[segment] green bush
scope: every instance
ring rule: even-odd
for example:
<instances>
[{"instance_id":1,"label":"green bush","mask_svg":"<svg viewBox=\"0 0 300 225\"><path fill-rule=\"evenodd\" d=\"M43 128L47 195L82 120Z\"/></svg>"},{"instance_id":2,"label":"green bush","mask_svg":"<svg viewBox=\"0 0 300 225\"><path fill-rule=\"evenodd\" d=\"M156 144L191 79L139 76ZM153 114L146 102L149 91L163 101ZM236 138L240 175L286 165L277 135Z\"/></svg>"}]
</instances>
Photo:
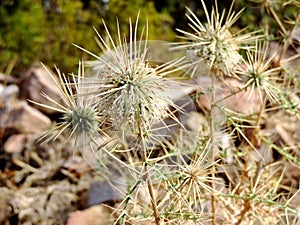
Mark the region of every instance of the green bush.
<instances>
[{"instance_id":1,"label":"green bush","mask_svg":"<svg viewBox=\"0 0 300 225\"><path fill-rule=\"evenodd\" d=\"M18 7L15 11L10 13L5 7L5 5L0 5L0 16L2 21L0 28L0 55L1 61L0 70L2 71L12 62L17 58L17 64L18 69L24 69L31 64L34 60L39 60L40 56L39 55L42 51L42 47L45 42L45 38L43 34L45 25L45 21L43 11L41 5L36 3L39 1L24 0L19 3Z\"/></svg>"},{"instance_id":2,"label":"green bush","mask_svg":"<svg viewBox=\"0 0 300 225\"><path fill-rule=\"evenodd\" d=\"M83 47L97 54L101 52L94 39L96 35L93 29L94 26L100 34L103 33L104 27L101 19L105 19L108 27L115 27L116 20L118 16L120 24L124 24L129 16L134 21L140 8L141 14L140 25L145 25L147 19L149 24L149 39L171 40L175 35L171 28L172 20L170 16L166 13L158 13L155 8L153 2L141 0L137 1L120 1L112 0L106 6L97 2L91 2L87 9L83 9L81 1L64 0L59 2L58 9L56 10L45 11L40 1L36 0L25 0L23 1L8 1L0 5L0 17L3 19L0 23L0 71L4 72L10 64L14 66L12 73L16 75L21 71L25 70L36 61L41 61L49 65L57 64L64 71L74 71L77 67L78 59L86 57L86 55L71 44L73 43ZM121 27L123 34L129 32L127 27ZM10 8L9 4L13 4ZM113 29L112 33L116 33Z\"/></svg>"}]
</instances>

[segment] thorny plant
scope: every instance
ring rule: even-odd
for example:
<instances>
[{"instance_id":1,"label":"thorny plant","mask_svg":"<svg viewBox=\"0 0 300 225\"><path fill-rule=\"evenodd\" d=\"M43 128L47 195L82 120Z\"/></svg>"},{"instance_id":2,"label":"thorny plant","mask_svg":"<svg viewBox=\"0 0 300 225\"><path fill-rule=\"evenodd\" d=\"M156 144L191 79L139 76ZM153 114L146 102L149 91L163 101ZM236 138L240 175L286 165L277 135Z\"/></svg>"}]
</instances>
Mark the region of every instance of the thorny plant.
<instances>
[{"instance_id":1,"label":"thorny plant","mask_svg":"<svg viewBox=\"0 0 300 225\"><path fill-rule=\"evenodd\" d=\"M284 38L277 49L271 51L267 36L257 33L233 32L232 27L242 14L233 12L233 3L228 13L224 12L220 13L217 4L209 13L203 0L201 0L207 22L203 22L188 8L187 13L191 31L180 30L182 42L172 44L171 50L184 52L186 57L158 64L148 55L149 47L147 40L148 27L139 30L138 16L134 26L129 19L129 38L123 37L117 23L117 39L113 38L104 23L106 38L96 31L103 54L99 56L82 47L76 46L97 59L86 64L88 71L85 77L83 63L79 65L78 75L72 74L72 82L58 70L58 80L49 72L60 91L63 104L59 103L48 96L44 95L51 105L37 104L62 113L61 121L43 136L44 141L50 142L67 133L67 140L75 139L75 147L84 154L90 148L96 160L87 159L94 166L101 164L104 170L108 170L107 162L115 162L114 167L119 168L123 176L128 178L128 189L123 201L115 209L116 219L115 224L286 224L299 224L299 214L291 202L298 192L296 187L289 188L284 182L285 166L288 161L299 167L297 155L298 146L287 146L275 144L276 135L263 128L272 112L284 111L297 118L299 111L299 98L296 94L300 84L290 77L297 77L297 73L287 70L286 63L298 58L298 53L289 58L285 57L290 41ZM180 99L174 99L172 87L178 92L188 86L173 77L182 72L197 81L192 90L202 91L210 103L207 111L197 112L198 117L202 114L203 121L198 123L198 128L190 130L185 122L190 112L184 110L184 105L177 105ZM255 95L259 95L259 108L254 112L247 114L227 108L224 102L246 93L245 105ZM226 84L229 78L238 80L241 84L240 88L221 98L216 94L220 84ZM283 35L292 36L277 15L276 9L270 4L266 4L281 28ZM204 90L200 88L199 77L209 77L212 85ZM278 162L267 159L273 150L285 159ZM204 66L208 69L207 74L200 70ZM291 34L298 24L294 23ZM197 111L196 104L192 110Z\"/></svg>"}]
</instances>

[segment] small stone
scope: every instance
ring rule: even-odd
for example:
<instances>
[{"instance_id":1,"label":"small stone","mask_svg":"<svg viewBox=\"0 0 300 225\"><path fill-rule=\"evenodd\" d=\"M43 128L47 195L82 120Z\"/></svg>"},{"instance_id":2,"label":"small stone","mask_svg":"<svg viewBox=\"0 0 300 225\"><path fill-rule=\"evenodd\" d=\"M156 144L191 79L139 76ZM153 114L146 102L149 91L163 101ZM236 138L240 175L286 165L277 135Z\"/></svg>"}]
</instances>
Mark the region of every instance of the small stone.
<instances>
[{"instance_id":1,"label":"small stone","mask_svg":"<svg viewBox=\"0 0 300 225\"><path fill-rule=\"evenodd\" d=\"M223 83L225 84L221 84L221 88L223 91L222 95L216 99L218 100L225 97L230 95L232 92L238 92L238 93L235 94L228 98L223 101L224 106L232 111L241 113L245 115L253 114L254 113L258 113L260 109L262 104L262 100L260 99L260 95L258 90L253 90L253 93L249 88L248 90L239 92L239 90L243 88L245 84L241 82L234 79L228 79Z\"/></svg>"},{"instance_id":2,"label":"small stone","mask_svg":"<svg viewBox=\"0 0 300 225\"><path fill-rule=\"evenodd\" d=\"M59 82L57 75L50 70L50 68L48 72L44 66L38 64L32 66L25 74L20 86L21 90L21 95L23 99L29 99L35 102L52 106L57 106L49 101L41 94L44 93L50 97L54 100L61 104L64 104L60 96L60 90L55 84L49 73L50 72L53 77ZM51 114L55 113L55 111L47 108L36 105L34 107L47 114Z\"/></svg>"},{"instance_id":3,"label":"small stone","mask_svg":"<svg viewBox=\"0 0 300 225\"><path fill-rule=\"evenodd\" d=\"M215 86L215 101L220 101L219 104L224 106L232 111L241 113L247 115L257 113L260 109L262 102L260 98L259 92L255 89L251 94L251 90L242 91L238 91L244 87L243 83L234 79L226 79L223 81L218 81ZM209 110L211 109L211 104L210 102L211 96L209 92L206 94L200 96L198 101L200 108L203 108ZM208 88L200 85L200 90L204 90ZM237 92L236 95L232 93Z\"/></svg>"},{"instance_id":4,"label":"small stone","mask_svg":"<svg viewBox=\"0 0 300 225\"><path fill-rule=\"evenodd\" d=\"M120 193L126 193L126 190L127 186L125 178L121 177L117 177L119 178L112 180L114 181L107 182L109 181L96 182L92 183L90 188L88 191L88 203L87 201L88 206L91 206L103 203L110 202L121 201L124 199L124 195Z\"/></svg>"},{"instance_id":5,"label":"small stone","mask_svg":"<svg viewBox=\"0 0 300 225\"><path fill-rule=\"evenodd\" d=\"M13 214L13 212L10 205L10 200L14 198L14 191L9 189L6 187L0 187L0 194L1 192L0 199L0 224L8 224L4 222L7 221Z\"/></svg>"},{"instance_id":6,"label":"small stone","mask_svg":"<svg viewBox=\"0 0 300 225\"><path fill-rule=\"evenodd\" d=\"M7 103L8 102L12 102L16 100L19 93L19 88L18 86L13 84L6 86L0 84L0 108L3 108Z\"/></svg>"},{"instance_id":7,"label":"small stone","mask_svg":"<svg viewBox=\"0 0 300 225\"><path fill-rule=\"evenodd\" d=\"M4 109L0 109L0 128L11 133L29 133L34 134L39 133L43 131L50 126L51 120L46 116L36 109L29 105L24 101L19 101L11 105L6 105Z\"/></svg>"},{"instance_id":8,"label":"small stone","mask_svg":"<svg viewBox=\"0 0 300 225\"><path fill-rule=\"evenodd\" d=\"M7 153L20 153L24 148L27 140L27 136L24 134L17 134L15 135L11 135L8 139L4 144L4 148Z\"/></svg>"},{"instance_id":9,"label":"small stone","mask_svg":"<svg viewBox=\"0 0 300 225\"><path fill-rule=\"evenodd\" d=\"M204 115L200 113L194 111L189 113L188 116L186 123L187 127L192 131L197 132L199 132L203 130L203 127L207 127L208 126L207 121Z\"/></svg>"},{"instance_id":10,"label":"small stone","mask_svg":"<svg viewBox=\"0 0 300 225\"><path fill-rule=\"evenodd\" d=\"M46 129L50 126L51 122L51 120L46 116L36 109L29 105L25 101L21 101L20 104L21 108L20 110L20 114L15 122L16 127L18 128L20 132L25 133L38 133L45 130Z\"/></svg>"},{"instance_id":11,"label":"small stone","mask_svg":"<svg viewBox=\"0 0 300 225\"><path fill-rule=\"evenodd\" d=\"M4 98L7 99L16 99L19 93L19 87L16 85L13 84L9 85L4 89L3 94Z\"/></svg>"},{"instance_id":12,"label":"small stone","mask_svg":"<svg viewBox=\"0 0 300 225\"><path fill-rule=\"evenodd\" d=\"M114 220L115 220L114 216L112 215L112 211L109 207L102 205L97 205L90 208L81 211L77 211L72 213L70 213L68 221L63 224L72 225L96 225L94 224L101 225L114 224Z\"/></svg>"}]
</instances>

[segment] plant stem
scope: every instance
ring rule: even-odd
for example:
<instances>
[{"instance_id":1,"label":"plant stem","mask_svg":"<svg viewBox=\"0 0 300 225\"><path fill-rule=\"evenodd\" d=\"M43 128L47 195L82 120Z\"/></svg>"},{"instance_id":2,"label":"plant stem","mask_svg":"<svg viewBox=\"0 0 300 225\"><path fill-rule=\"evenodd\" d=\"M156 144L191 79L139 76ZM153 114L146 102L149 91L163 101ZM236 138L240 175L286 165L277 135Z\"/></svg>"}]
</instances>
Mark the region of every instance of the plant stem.
<instances>
[{"instance_id":1,"label":"plant stem","mask_svg":"<svg viewBox=\"0 0 300 225\"><path fill-rule=\"evenodd\" d=\"M260 129L260 125L263 113L266 106L267 100L267 96L265 92L264 94L262 104L260 108L260 110L256 121L255 128L255 133L257 133Z\"/></svg>"},{"instance_id":2,"label":"plant stem","mask_svg":"<svg viewBox=\"0 0 300 225\"><path fill-rule=\"evenodd\" d=\"M99 145L98 141L93 138L92 141L98 146L97 151L101 150L102 151L103 151L110 157L118 163L126 168L137 174L139 174L139 171L138 171L124 162L118 158L113 154L105 148L104 147L105 145L114 140L115 139L112 139L104 143L100 144Z\"/></svg>"},{"instance_id":3,"label":"plant stem","mask_svg":"<svg viewBox=\"0 0 300 225\"><path fill-rule=\"evenodd\" d=\"M262 118L263 112L266 106L267 100L267 96L264 92L264 95L263 102L258 115L256 122L255 130L253 135L255 135L259 132L261 120ZM255 174L254 178L254 182L252 183L256 183L256 181L258 178L260 171L262 168L262 163L263 165L262 159L261 157L258 163L258 167ZM254 136L253 137L254 139Z\"/></svg>"},{"instance_id":4,"label":"plant stem","mask_svg":"<svg viewBox=\"0 0 300 225\"><path fill-rule=\"evenodd\" d=\"M272 6L273 5L268 4L268 7L270 11L274 17L279 26L283 32L285 36L287 34L286 30L280 19L274 10Z\"/></svg>"},{"instance_id":5,"label":"plant stem","mask_svg":"<svg viewBox=\"0 0 300 225\"><path fill-rule=\"evenodd\" d=\"M126 222L126 218L125 218L127 214L126 215L126 210L128 206L129 201L131 198L131 196L132 194L142 181L140 178L139 181L138 179L132 188L131 188L124 199L124 205L122 213L120 215L113 225L119 224L117 223L120 221L121 221L121 225L124 225Z\"/></svg>"},{"instance_id":6,"label":"plant stem","mask_svg":"<svg viewBox=\"0 0 300 225\"><path fill-rule=\"evenodd\" d=\"M213 104L217 104L233 96L239 94L237 93L241 93L241 92L246 90L247 88L247 86L246 86L242 88L240 88L236 91L234 91L230 94L214 102L216 103Z\"/></svg>"},{"instance_id":7,"label":"plant stem","mask_svg":"<svg viewBox=\"0 0 300 225\"><path fill-rule=\"evenodd\" d=\"M262 104L258 113L258 114L255 125L254 131L251 137L250 141L253 145L256 143L253 143L255 141L257 133L258 133L260 129L260 125L263 113L266 106L267 100L267 95L264 93ZM234 225L240 225L244 218L247 212L251 209L250 202L248 199L244 200L244 207L241 213L240 212L240 217L236 224ZM251 146L250 146L247 151L247 158L245 161L243 173L244 179L249 179L248 170L248 166L251 156L251 150L252 152ZM254 183L255 184L261 170L262 166L262 158L261 158L258 164L258 166L252 183L250 184Z\"/></svg>"},{"instance_id":8,"label":"plant stem","mask_svg":"<svg viewBox=\"0 0 300 225\"><path fill-rule=\"evenodd\" d=\"M215 181L214 183L215 177L215 165L213 162L215 161L215 146L214 127L214 117L215 97L215 75L213 72L212 76L211 87L212 92L211 93L211 102L210 121L210 128L211 148L211 162L213 163L211 168L211 172L212 180L211 185L212 191L211 198L212 218L212 225L216 225L216 218L215 199L215 191L214 193L215 187Z\"/></svg>"},{"instance_id":9,"label":"plant stem","mask_svg":"<svg viewBox=\"0 0 300 225\"><path fill-rule=\"evenodd\" d=\"M255 124L255 127L252 135L250 139L250 143L254 143L253 144L254 147L255 145L256 136L260 129L260 125L263 113L266 106L267 100L267 96L264 92L263 100L259 111L257 117ZM247 170L248 172L248 166L250 158L250 154L252 150L252 148L250 145L247 151L247 159L245 160L244 169L244 175L246 175L246 179L248 179Z\"/></svg>"},{"instance_id":10,"label":"plant stem","mask_svg":"<svg viewBox=\"0 0 300 225\"><path fill-rule=\"evenodd\" d=\"M149 173L147 165L147 149L145 143L144 134L141 128L141 126L139 126L139 131L142 144L142 148L144 165L145 174L144 175L144 179L146 180L149 193L151 201L152 207L156 225L160 225L160 218L156 202L154 194L152 182Z\"/></svg>"},{"instance_id":11,"label":"plant stem","mask_svg":"<svg viewBox=\"0 0 300 225\"><path fill-rule=\"evenodd\" d=\"M244 219L246 214L249 210L250 208L251 210L250 201L251 200L244 200L244 207L241 213L240 212L240 216L239 220L234 224L236 225L240 225L243 220Z\"/></svg>"}]
</instances>

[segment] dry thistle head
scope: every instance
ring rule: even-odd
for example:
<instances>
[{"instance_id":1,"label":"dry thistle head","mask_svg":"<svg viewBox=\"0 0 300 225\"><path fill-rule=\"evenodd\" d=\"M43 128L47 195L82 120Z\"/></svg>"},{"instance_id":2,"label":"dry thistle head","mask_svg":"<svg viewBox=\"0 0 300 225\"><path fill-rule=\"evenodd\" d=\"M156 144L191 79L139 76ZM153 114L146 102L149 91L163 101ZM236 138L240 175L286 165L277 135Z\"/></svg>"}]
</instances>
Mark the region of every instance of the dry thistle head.
<instances>
[{"instance_id":1,"label":"dry thistle head","mask_svg":"<svg viewBox=\"0 0 300 225\"><path fill-rule=\"evenodd\" d=\"M279 189L284 188L281 184L284 172L283 168L280 162L266 165L258 172L256 177L243 180L243 182L238 182L230 188L228 194L224 193L218 199L219 209L220 209L219 213L223 216L220 222L223 224L251 224L255 225L270 224L297 224L295 223L289 223L285 221L294 217L295 221L299 222L298 211L288 206L288 201L286 201L280 193ZM288 216L292 216L289 219Z\"/></svg>"},{"instance_id":2,"label":"dry thistle head","mask_svg":"<svg viewBox=\"0 0 300 225\"><path fill-rule=\"evenodd\" d=\"M64 103L63 105L57 102L49 96L45 94L43 94L46 99L50 102L54 103L57 107L33 102L43 107L51 109L59 113L62 113L61 122L56 126L43 135L41 139L46 139L43 141L48 142L57 139L62 133L66 132L69 136L67 140L70 140L73 136L77 144L79 140L80 141L84 141L81 139L91 138L97 133L99 128L98 126L100 118L97 110L91 99L88 99L86 95L86 91L83 86L84 72L82 64L80 62L78 71L78 75L72 75L73 80L78 80L74 83L70 83L69 79L56 68L59 79L59 81L56 80L48 69L49 74L55 83L55 84L60 91L60 96Z\"/></svg>"},{"instance_id":3,"label":"dry thistle head","mask_svg":"<svg viewBox=\"0 0 300 225\"><path fill-rule=\"evenodd\" d=\"M238 33L234 34L230 31L230 29L240 16L242 11L235 14L232 10L233 3L226 18L224 10L221 15L216 4L210 15L203 0L201 0L206 17L208 23L203 24L191 10L187 8L190 15L186 14L190 22L189 26L192 28L193 32L189 32L178 29L179 32L183 34L182 39L186 40L186 42L179 43L174 49L186 49L191 56L193 61L204 61L208 65L210 70L216 72L221 72L222 74L233 75L233 70L237 67L238 63L243 59L239 52L243 44L248 43L254 39L250 34L246 34L242 35Z\"/></svg>"},{"instance_id":4,"label":"dry thistle head","mask_svg":"<svg viewBox=\"0 0 300 225\"><path fill-rule=\"evenodd\" d=\"M202 224L200 221L211 216L207 204L213 191L217 192L217 190L212 190L211 184L213 181L220 184L220 179L212 177L211 167L217 162L211 162L209 159L209 153L208 149L210 144L208 138L198 140L196 146L193 146L192 149L180 148L180 146L169 145L172 150L172 157L166 161L168 165L158 170L162 173L167 175L164 176L170 178L167 180L165 189L167 192L164 198L161 202L161 204L165 203L166 208L163 214L167 219L174 219L177 223L173 224L192 224L193 220L197 224Z\"/></svg>"},{"instance_id":5,"label":"dry thistle head","mask_svg":"<svg viewBox=\"0 0 300 225\"><path fill-rule=\"evenodd\" d=\"M147 52L147 35L148 29L146 26L146 36L143 29L138 39L138 16L134 27L130 21L129 19L130 27L129 40L122 38L118 24L117 23L118 32L116 42L112 37L106 25L104 24L108 38L106 39L97 33L101 47L105 50L105 54L100 57L80 47L83 50L96 57L97 61L91 62L90 66L93 73L94 84L98 86L93 90L97 100L97 105L99 110L103 116L104 120L112 124L115 130L132 132L136 132L138 128L142 128L144 134L153 124L160 121L164 118L173 115L169 108L170 105L174 106L169 96L164 93L169 89L166 75L175 71L174 67L178 66L179 61L175 61L154 67L149 63L146 56ZM145 37L146 41L141 40Z\"/></svg>"},{"instance_id":6,"label":"dry thistle head","mask_svg":"<svg viewBox=\"0 0 300 225\"><path fill-rule=\"evenodd\" d=\"M254 90L258 89L260 96L262 102L265 94L271 102L279 102L278 95L280 92L278 85L278 81L280 80L279 75L281 68L279 67L272 68L272 63L275 56L276 58L276 52L273 53L273 55L269 56L269 46L267 42L259 43L257 42L254 51L248 50L247 53L247 58L243 65L247 68L239 69L236 73L242 77L246 77L246 82L245 87L250 87L251 90L249 96L250 97Z\"/></svg>"}]
</instances>

